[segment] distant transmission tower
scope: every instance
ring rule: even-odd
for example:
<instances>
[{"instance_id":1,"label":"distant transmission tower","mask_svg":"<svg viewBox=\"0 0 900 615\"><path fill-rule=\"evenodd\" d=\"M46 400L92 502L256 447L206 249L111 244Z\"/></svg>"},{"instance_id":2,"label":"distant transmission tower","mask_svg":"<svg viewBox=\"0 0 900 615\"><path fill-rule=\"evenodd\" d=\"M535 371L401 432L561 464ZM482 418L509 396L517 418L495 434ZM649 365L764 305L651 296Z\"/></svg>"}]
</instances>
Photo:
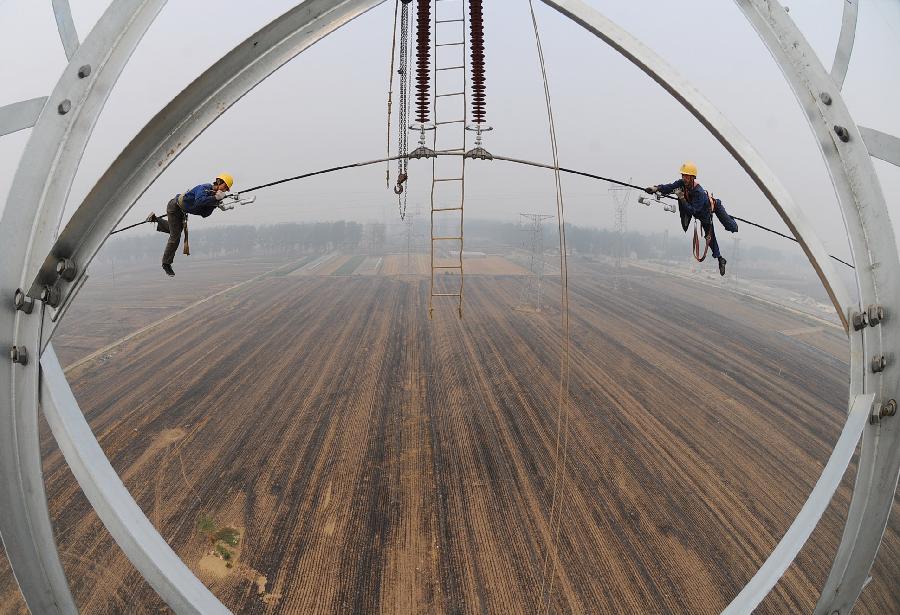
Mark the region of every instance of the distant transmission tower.
<instances>
[{"instance_id":1,"label":"distant transmission tower","mask_svg":"<svg viewBox=\"0 0 900 615\"><path fill-rule=\"evenodd\" d=\"M520 213L520 229L528 234L522 245L529 253L529 273L523 284L519 304L515 309L523 311L533 311L540 312L542 307L542 284L545 264L544 260L543 221L555 217L551 215Z\"/></svg>"},{"instance_id":2,"label":"distant transmission tower","mask_svg":"<svg viewBox=\"0 0 900 615\"><path fill-rule=\"evenodd\" d=\"M627 230L627 204L632 188L610 187L609 191L616 206L615 221L616 243L614 256L616 269L621 269L623 259L626 249L625 245Z\"/></svg>"}]
</instances>

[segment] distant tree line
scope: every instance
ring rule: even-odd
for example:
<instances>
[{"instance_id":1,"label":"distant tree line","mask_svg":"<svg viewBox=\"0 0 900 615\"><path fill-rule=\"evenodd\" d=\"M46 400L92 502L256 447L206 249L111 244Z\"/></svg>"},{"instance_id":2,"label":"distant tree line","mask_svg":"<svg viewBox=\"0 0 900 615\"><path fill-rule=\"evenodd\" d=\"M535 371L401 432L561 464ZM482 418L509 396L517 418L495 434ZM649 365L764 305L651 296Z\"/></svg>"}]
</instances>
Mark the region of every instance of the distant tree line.
<instances>
[{"instance_id":1,"label":"distant tree line","mask_svg":"<svg viewBox=\"0 0 900 615\"><path fill-rule=\"evenodd\" d=\"M205 228L192 227L190 231L191 251L205 256L284 255L336 251L381 253L386 241L385 225L376 223L367 224L345 221L332 222L290 223L261 226L240 225ZM111 238L104 247L99 256L102 260L131 261L140 261L161 256L166 236L161 234L127 236L123 233Z\"/></svg>"},{"instance_id":2,"label":"distant tree line","mask_svg":"<svg viewBox=\"0 0 900 615\"><path fill-rule=\"evenodd\" d=\"M362 254L383 254L387 252L404 252L407 247L407 229L401 224L390 230L383 224L335 221L252 226L248 225L205 228L195 225L190 232L191 249L195 254L211 257L259 255L286 255L320 253L335 251ZM568 224L566 228L567 245L571 254L616 256L621 249L622 256L643 259L680 259L689 254L690 246L688 236L679 232L648 234L629 232L619 237L616 231ZM466 250L500 252L530 248L530 233L515 222L467 219L465 225ZM158 259L162 252L166 236L159 234L124 234L111 237L99 255L100 260L139 261ZM789 256L783 252L759 246L741 244L742 259L761 261L782 261ZM555 224L545 224L542 228L545 252L558 252L558 230ZM414 232L420 239L414 243L418 251L427 250L428 224L426 217L415 221ZM730 234L723 233L719 240L725 252L730 250Z\"/></svg>"}]
</instances>

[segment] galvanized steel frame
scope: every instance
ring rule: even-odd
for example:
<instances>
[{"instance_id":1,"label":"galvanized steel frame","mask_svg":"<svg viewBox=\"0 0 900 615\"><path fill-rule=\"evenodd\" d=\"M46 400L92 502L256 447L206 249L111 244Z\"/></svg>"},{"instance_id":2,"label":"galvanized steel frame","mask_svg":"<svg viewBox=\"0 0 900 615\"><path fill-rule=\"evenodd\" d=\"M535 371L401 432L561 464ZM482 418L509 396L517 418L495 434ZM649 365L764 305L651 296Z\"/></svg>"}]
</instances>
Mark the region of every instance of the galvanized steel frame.
<instances>
[{"instance_id":1,"label":"galvanized steel frame","mask_svg":"<svg viewBox=\"0 0 900 615\"><path fill-rule=\"evenodd\" d=\"M52 430L88 497L124 551L163 598L179 613L227 611L184 567L122 487L79 410L48 340L84 279L87 267L115 226L170 162L222 113L265 78L304 49L384 0L308 0L275 20L223 57L147 124L100 179L57 239L53 241L71 181L96 117L127 56L163 2L116 1L100 23L123 23L126 13L136 17L104 61L96 47L114 34L97 27L77 50L37 124L23 159L47 171L43 178L20 165L9 203L28 203L23 208L7 207L0 225L0 240L14 240L15 257L0 265L0 293L10 298L16 282L37 299L49 287L61 294L56 307L42 303L34 315L0 310L0 332L12 330L11 341L40 349L41 380L37 374L37 360L0 371L0 420L10 428L0 435L0 490L10 497L12 517L0 521L3 538L13 546L12 562L29 607L36 612L75 612L52 540L41 478L35 426L38 385ZM849 325L856 308L834 272L823 246L786 190L745 138L692 86L648 48L578 0L542 0L606 42L661 85L689 111L722 143L768 198L798 240L823 283L851 338L850 413L831 459L802 512L770 558L730 606L727 612L750 612L791 562L824 510L847 465L861 427L861 417L897 391L897 369L892 360L883 374L867 374L869 354L898 346L891 318L900 304L896 286L885 279L900 270L894 240L876 178L861 137L841 101L839 85L803 47L805 43L777 2L736 0L768 44L797 92L831 92L831 110L806 109L813 127L821 138L839 118L850 135L849 142L824 152L838 192L856 263L862 302L887 308L887 323L854 332ZM899 467L896 421L873 421L864 431L863 455L845 535L832 573L843 590L836 600L823 595L823 604L852 604L860 592L846 589L846 577L861 588L887 521L882 489L890 485L891 468ZM58 106L63 121L46 111L73 88L69 77L85 57L97 61L96 72L110 64L98 92L76 100L69 119ZM852 46L856 6L844 12L844 24L832 74L843 80ZM60 258L76 263L76 276L66 280L55 272ZM801 67L787 50L777 52L781 40L790 40L803 63ZM38 148L58 138L59 148L42 154ZM812 87L823 75L831 82L828 90ZM864 525L883 520L880 533ZM32 229L26 242L22 229ZM874 188L859 185L874 180Z\"/></svg>"},{"instance_id":2,"label":"galvanized steel frame","mask_svg":"<svg viewBox=\"0 0 900 615\"><path fill-rule=\"evenodd\" d=\"M896 360L900 344L900 330L896 323L900 300L900 257L883 193L866 144L840 93L841 84L832 78L780 3L774 0L735 0L778 63L813 129L833 183L850 241L859 292L858 311L876 305L885 311L886 317L849 334L861 338L863 361L851 356L850 390L874 395L873 421L864 429L856 482L843 536L830 573L815 610L816 615L847 614L862 591L884 533L900 474L900 422L896 419L880 420L879 411L883 403L897 399L900 392L900 372ZM876 370L873 364L883 358L886 363Z\"/></svg>"}]
</instances>

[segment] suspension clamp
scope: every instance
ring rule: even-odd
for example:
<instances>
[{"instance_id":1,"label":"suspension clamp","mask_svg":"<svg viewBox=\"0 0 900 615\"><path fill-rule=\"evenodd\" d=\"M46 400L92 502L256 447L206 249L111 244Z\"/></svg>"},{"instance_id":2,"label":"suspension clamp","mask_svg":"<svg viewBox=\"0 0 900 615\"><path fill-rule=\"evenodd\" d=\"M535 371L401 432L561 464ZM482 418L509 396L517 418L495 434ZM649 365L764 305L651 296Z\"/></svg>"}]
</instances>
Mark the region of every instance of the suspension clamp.
<instances>
[{"instance_id":1,"label":"suspension clamp","mask_svg":"<svg viewBox=\"0 0 900 615\"><path fill-rule=\"evenodd\" d=\"M436 158L437 156L434 150L422 145L416 148L416 149L409 153L408 157L412 159L431 158Z\"/></svg>"},{"instance_id":2,"label":"suspension clamp","mask_svg":"<svg viewBox=\"0 0 900 615\"><path fill-rule=\"evenodd\" d=\"M493 160L493 155L484 148L480 146L476 146L468 151L464 154L464 158L487 160Z\"/></svg>"}]
</instances>

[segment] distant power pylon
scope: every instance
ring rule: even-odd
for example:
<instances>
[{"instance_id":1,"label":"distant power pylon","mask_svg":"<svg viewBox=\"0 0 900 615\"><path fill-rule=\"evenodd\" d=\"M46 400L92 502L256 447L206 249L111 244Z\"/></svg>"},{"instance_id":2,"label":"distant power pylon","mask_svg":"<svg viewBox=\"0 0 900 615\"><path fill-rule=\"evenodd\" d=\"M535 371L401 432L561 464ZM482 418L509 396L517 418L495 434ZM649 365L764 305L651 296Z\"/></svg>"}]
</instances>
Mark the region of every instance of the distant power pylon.
<instances>
[{"instance_id":1,"label":"distant power pylon","mask_svg":"<svg viewBox=\"0 0 900 615\"><path fill-rule=\"evenodd\" d=\"M526 238L523 242L523 246L529 253L529 273L523 284L519 303L516 310L541 312L542 306L542 286L545 264L544 260L543 221L555 217L547 214L520 213L520 230L527 232Z\"/></svg>"},{"instance_id":2,"label":"distant power pylon","mask_svg":"<svg viewBox=\"0 0 900 615\"><path fill-rule=\"evenodd\" d=\"M622 260L625 254L626 249L625 245L627 230L627 206L629 197L632 189L625 187L610 187L609 191L616 206L615 221L616 242L615 249L615 265L616 269L620 269L622 265Z\"/></svg>"}]
</instances>

